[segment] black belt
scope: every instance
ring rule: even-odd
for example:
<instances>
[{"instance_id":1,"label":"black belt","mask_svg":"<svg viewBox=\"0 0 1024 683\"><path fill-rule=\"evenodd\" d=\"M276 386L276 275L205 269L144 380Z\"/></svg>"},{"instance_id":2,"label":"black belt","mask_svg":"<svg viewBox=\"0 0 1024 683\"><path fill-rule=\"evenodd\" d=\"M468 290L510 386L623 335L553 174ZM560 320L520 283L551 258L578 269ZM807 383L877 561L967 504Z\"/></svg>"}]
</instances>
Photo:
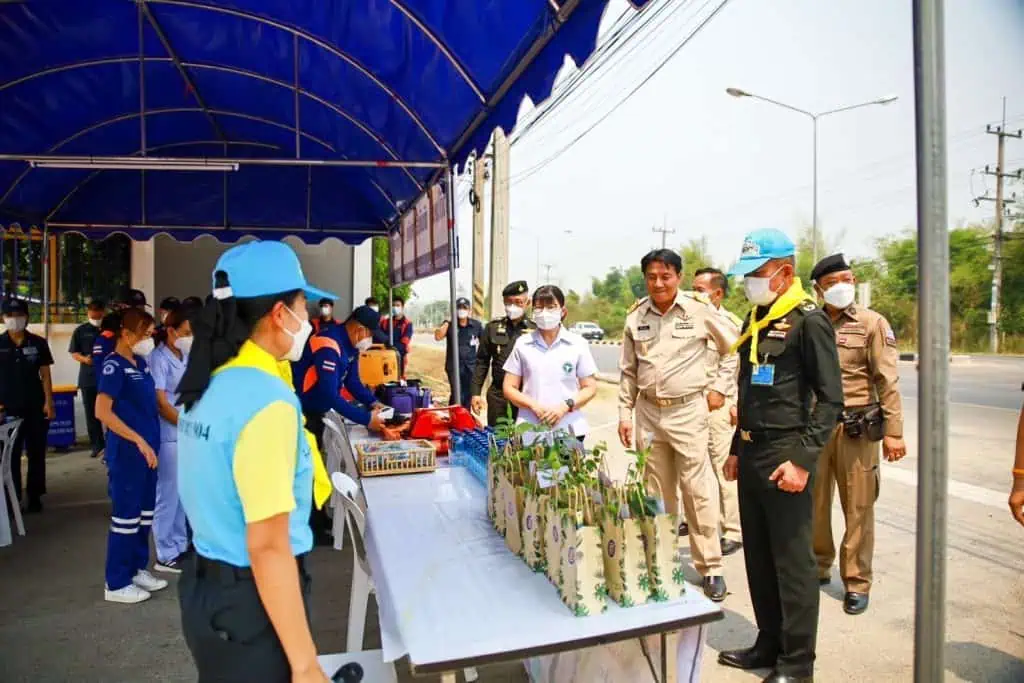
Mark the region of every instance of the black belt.
<instances>
[{"instance_id":1,"label":"black belt","mask_svg":"<svg viewBox=\"0 0 1024 683\"><path fill-rule=\"evenodd\" d=\"M253 575L251 567L239 567L222 561L209 559L197 554L195 558L197 576L213 578L228 582L253 581ZM305 554L294 557L301 573L305 571Z\"/></svg>"}]
</instances>

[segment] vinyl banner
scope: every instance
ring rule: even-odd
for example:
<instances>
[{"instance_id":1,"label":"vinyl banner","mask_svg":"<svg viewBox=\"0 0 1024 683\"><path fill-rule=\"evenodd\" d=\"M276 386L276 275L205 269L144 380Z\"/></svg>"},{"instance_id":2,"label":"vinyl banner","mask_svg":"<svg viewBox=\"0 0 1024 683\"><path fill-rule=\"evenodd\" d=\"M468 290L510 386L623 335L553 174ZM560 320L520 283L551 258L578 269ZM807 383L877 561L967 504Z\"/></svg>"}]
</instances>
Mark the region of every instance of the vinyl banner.
<instances>
[{"instance_id":1,"label":"vinyl banner","mask_svg":"<svg viewBox=\"0 0 1024 683\"><path fill-rule=\"evenodd\" d=\"M402 258L401 232L399 231L389 235L389 271L391 283L397 285L403 281L401 268Z\"/></svg>"},{"instance_id":2,"label":"vinyl banner","mask_svg":"<svg viewBox=\"0 0 1024 683\"><path fill-rule=\"evenodd\" d=\"M431 213L429 193L422 195L415 205L415 269L417 278L426 277L434 273L431 267Z\"/></svg>"},{"instance_id":3,"label":"vinyl banner","mask_svg":"<svg viewBox=\"0 0 1024 683\"><path fill-rule=\"evenodd\" d=\"M446 180L442 180L430 187L426 193L403 214L399 222L399 230L391 236L390 272L393 285L403 284L444 272L449 269L449 200Z\"/></svg>"},{"instance_id":4,"label":"vinyl banner","mask_svg":"<svg viewBox=\"0 0 1024 683\"><path fill-rule=\"evenodd\" d=\"M401 283L410 282L416 280L415 263L415 245L414 241L415 233L415 210L410 210L402 217L400 231L401 236L402 252L401 268L402 272Z\"/></svg>"},{"instance_id":5,"label":"vinyl banner","mask_svg":"<svg viewBox=\"0 0 1024 683\"><path fill-rule=\"evenodd\" d=\"M431 211L433 219L432 224L431 254L432 274L448 271L449 266L449 233L448 229L449 199L447 192L447 183L439 182L430 188Z\"/></svg>"}]
</instances>

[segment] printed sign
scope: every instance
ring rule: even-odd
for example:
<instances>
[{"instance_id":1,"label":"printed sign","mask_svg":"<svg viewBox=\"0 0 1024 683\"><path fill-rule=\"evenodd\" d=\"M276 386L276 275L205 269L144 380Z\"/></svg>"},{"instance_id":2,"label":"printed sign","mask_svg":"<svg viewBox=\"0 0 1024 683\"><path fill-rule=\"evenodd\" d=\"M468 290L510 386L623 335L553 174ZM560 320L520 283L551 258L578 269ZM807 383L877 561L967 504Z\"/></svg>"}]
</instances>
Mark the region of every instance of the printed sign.
<instances>
[{"instance_id":1,"label":"printed sign","mask_svg":"<svg viewBox=\"0 0 1024 683\"><path fill-rule=\"evenodd\" d=\"M414 239L415 247L415 271L417 279L433 274L431 258L431 223L432 217L430 197L424 194L415 205L415 235Z\"/></svg>"},{"instance_id":2,"label":"printed sign","mask_svg":"<svg viewBox=\"0 0 1024 683\"><path fill-rule=\"evenodd\" d=\"M390 237L391 251L390 267L392 284L397 285L407 283L439 273L448 271L449 265L449 210L446 178L433 185L403 213L399 221L399 230Z\"/></svg>"}]
</instances>

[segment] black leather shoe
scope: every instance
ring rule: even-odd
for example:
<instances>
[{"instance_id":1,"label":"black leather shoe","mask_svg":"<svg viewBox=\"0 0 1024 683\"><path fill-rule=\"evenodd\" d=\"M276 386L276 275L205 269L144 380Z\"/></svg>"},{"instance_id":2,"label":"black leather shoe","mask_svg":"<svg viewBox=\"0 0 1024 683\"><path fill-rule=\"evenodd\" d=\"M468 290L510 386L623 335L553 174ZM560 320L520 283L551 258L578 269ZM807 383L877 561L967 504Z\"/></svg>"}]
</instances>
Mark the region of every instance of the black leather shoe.
<instances>
[{"instance_id":1,"label":"black leather shoe","mask_svg":"<svg viewBox=\"0 0 1024 683\"><path fill-rule=\"evenodd\" d=\"M762 683L813 683L813 676L797 676L773 671L768 677L764 678Z\"/></svg>"},{"instance_id":2,"label":"black leather shoe","mask_svg":"<svg viewBox=\"0 0 1024 683\"><path fill-rule=\"evenodd\" d=\"M724 578L720 576L710 576L704 578L702 584L704 593L708 598L714 602L723 602L727 594L727 587Z\"/></svg>"},{"instance_id":3,"label":"black leather shoe","mask_svg":"<svg viewBox=\"0 0 1024 683\"><path fill-rule=\"evenodd\" d=\"M721 651L718 657L718 664L744 670L770 668L776 666L777 654L755 647L745 649Z\"/></svg>"},{"instance_id":4,"label":"black leather shoe","mask_svg":"<svg viewBox=\"0 0 1024 683\"><path fill-rule=\"evenodd\" d=\"M685 522L680 522L678 529L678 536L684 536L688 535L689 531L688 524Z\"/></svg>"},{"instance_id":5,"label":"black leather shoe","mask_svg":"<svg viewBox=\"0 0 1024 683\"><path fill-rule=\"evenodd\" d=\"M41 513L43 509L43 505L40 499L32 499L28 501L25 510L26 513L31 514Z\"/></svg>"},{"instance_id":6,"label":"black leather shoe","mask_svg":"<svg viewBox=\"0 0 1024 683\"><path fill-rule=\"evenodd\" d=\"M728 539L721 539L721 553L723 557L734 554L742 548L742 542L733 541Z\"/></svg>"},{"instance_id":7,"label":"black leather shoe","mask_svg":"<svg viewBox=\"0 0 1024 683\"><path fill-rule=\"evenodd\" d=\"M869 603L869 593L846 592L844 600L844 610L847 614L854 615L858 615L863 613L867 610Z\"/></svg>"}]
</instances>

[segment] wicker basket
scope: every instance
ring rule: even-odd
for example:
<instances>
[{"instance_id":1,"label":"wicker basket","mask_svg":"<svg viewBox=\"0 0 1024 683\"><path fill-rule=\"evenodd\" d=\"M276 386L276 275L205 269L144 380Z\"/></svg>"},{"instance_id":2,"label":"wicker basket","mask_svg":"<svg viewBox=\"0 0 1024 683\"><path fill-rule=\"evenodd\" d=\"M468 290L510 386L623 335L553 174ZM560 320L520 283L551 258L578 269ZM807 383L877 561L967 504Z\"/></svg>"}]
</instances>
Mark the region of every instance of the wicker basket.
<instances>
[{"instance_id":1,"label":"wicker basket","mask_svg":"<svg viewBox=\"0 0 1024 683\"><path fill-rule=\"evenodd\" d=\"M364 477L426 472L436 470L436 451L434 446L429 440L406 440L385 442L381 441L368 441L355 444L360 474Z\"/></svg>"}]
</instances>

